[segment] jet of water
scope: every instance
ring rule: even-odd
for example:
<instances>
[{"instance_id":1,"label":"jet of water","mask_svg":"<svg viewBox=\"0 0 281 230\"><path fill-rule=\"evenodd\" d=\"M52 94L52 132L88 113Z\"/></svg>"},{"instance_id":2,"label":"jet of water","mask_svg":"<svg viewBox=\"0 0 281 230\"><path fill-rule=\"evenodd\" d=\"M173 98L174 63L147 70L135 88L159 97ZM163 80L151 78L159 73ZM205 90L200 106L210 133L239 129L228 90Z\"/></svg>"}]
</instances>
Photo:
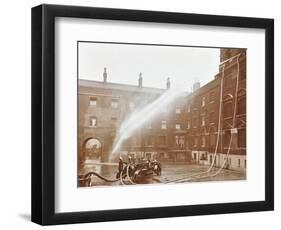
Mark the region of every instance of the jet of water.
<instances>
[{"instance_id":1,"label":"jet of water","mask_svg":"<svg viewBox=\"0 0 281 230\"><path fill-rule=\"evenodd\" d=\"M117 135L113 149L111 153L111 156L117 153L121 146L124 141L129 137L140 127L148 121L150 120L161 111L161 108L165 108L173 102L178 98L184 95L185 92L182 91L177 89L169 89L159 97L155 100L141 109L134 112L122 123L118 132Z\"/></svg>"}]
</instances>

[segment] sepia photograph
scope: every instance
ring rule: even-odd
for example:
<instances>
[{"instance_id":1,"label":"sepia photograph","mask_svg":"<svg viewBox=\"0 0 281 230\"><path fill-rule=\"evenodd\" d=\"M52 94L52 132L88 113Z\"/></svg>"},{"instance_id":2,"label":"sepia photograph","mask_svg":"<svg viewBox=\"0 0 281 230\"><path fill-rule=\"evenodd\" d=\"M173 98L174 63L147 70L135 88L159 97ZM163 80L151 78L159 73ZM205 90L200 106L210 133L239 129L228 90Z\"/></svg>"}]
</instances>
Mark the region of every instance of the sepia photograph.
<instances>
[{"instance_id":1,"label":"sepia photograph","mask_svg":"<svg viewBox=\"0 0 281 230\"><path fill-rule=\"evenodd\" d=\"M32 194L31 218L33 222L43 225L146 219L268 211L274 210L274 20L270 18L231 16L181 12L156 11L148 6L146 11L138 9L53 5L44 4L32 8L31 112Z\"/></svg>"},{"instance_id":2,"label":"sepia photograph","mask_svg":"<svg viewBox=\"0 0 281 230\"><path fill-rule=\"evenodd\" d=\"M154 184L192 183L199 182L205 183L243 180L247 180L247 161L246 82L246 65L247 53L245 48L229 47L202 47L162 44L145 44L87 41L77 41L77 74L78 114L77 141L77 187L115 186Z\"/></svg>"}]
</instances>

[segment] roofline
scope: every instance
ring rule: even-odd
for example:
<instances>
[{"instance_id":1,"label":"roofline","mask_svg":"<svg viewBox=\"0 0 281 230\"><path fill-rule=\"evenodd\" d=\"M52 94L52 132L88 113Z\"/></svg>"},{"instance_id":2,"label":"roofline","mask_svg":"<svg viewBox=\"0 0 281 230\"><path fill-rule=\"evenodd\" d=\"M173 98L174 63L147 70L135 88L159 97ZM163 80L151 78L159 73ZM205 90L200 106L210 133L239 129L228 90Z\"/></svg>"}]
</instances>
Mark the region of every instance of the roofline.
<instances>
[{"instance_id":1,"label":"roofline","mask_svg":"<svg viewBox=\"0 0 281 230\"><path fill-rule=\"evenodd\" d=\"M84 79L79 79L79 81L87 81L97 83L103 83L115 85L125 86L134 87L138 87L138 85L134 85L121 83L111 82L106 82L94 80ZM145 88L152 89L161 90L165 91L167 89L163 88L159 88L153 87L152 87L143 86L139 88Z\"/></svg>"}]
</instances>

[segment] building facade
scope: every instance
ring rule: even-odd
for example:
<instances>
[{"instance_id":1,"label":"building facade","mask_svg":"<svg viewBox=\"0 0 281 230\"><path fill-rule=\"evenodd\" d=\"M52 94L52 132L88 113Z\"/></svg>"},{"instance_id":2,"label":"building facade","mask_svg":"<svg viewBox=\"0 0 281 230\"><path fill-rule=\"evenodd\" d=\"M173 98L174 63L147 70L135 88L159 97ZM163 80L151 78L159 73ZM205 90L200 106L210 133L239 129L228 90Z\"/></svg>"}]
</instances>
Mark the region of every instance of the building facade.
<instances>
[{"instance_id":1,"label":"building facade","mask_svg":"<svg viewBox=\"0 0 281 230\"><path fill-rule=\"evenodd\" d=\"M192 149L192 161L203 164L213 164L218 167L222 166L232 169L244 171L247 165L246 160L246 49L221 49L221 53L219 73L215 77L215 79L192 93L189 98L187 106L188 107L186 115L187 120L186 122L191 124L187 132L187 138L190 142L189 150Z\"/></svg>"},{"instance_id":2,"label":"building facade","mask_svg":"<svg viewBox=\"0 0 281 230\"><path fill-rule=\"evenodd\" d=\"M194 84L193 92L184 94L168 107L160 108L157 117L148 121L137 129L123 144L120 149L120 155L129 156L135 158L156 159L162 162L185 162L221 166L237 170L245 170L246 166L246 49L221 49L221 53L219 73L207 84L201 87L199 82ZM134 111L150 103L160 97L165 91L170 89L171 83L168 77L166 89L143 87L141 73L136 86L108 82L106 68L103 74L103 81L97 81L79 80L79 133L78 137L79 147L78 151L80 163L90 158L98 158L104 161L108 161L120 126L125 119Z\"/></svg>"}]
</instances>

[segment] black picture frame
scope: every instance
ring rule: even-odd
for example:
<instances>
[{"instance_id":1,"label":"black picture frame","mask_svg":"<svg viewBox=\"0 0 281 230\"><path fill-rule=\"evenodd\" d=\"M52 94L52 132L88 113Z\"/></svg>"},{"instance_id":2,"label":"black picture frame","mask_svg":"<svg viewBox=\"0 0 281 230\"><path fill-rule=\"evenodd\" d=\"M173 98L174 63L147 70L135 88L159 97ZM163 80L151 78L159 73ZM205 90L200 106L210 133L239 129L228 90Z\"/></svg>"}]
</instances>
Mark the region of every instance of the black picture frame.
<instances>
[{"instance_id":1,"label":"black picture frame","mask_svg":"<svg viewBox=\"0 0 281 230\"><path fill-rule=\"evenodd\" d=\"M85 7L54 5L40 5L32 8L32 210L32 221L42 225L65 224L91 222L110 221L136 219L202 215L274 210L274 205L274 23L273 19L238 17L208 15L164 12L144 11L120 9ZM259 150L265 152L265 201L211 204L180 206L148 208L129 209L62 213L55 213L55 90L55 17L62 17L117 20L162 23L220 26L247 28L258 28L265 29L265 90L266 94L265 101L265 116L266 120L265 135L265 141L266 145L264 150Z\"/></svg>"}]
</instances>

